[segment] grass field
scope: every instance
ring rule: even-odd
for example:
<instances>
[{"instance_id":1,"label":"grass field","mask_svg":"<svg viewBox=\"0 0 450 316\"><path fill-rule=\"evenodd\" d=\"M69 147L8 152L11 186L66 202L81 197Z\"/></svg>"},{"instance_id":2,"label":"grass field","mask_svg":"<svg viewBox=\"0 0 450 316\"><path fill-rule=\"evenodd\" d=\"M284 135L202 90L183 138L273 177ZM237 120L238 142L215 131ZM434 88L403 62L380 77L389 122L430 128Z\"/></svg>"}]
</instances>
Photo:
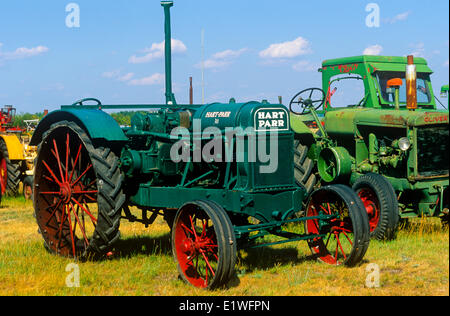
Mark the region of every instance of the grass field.
<instances>
[{"instance_id":1,"label":"grass field","mask_svg":"<svg viewBox=\"0 0 450 316\"><path fill-rule=\"evenodd\" d=\"M66 287L66 279L73 270L66 271L66 267L73 261L51 255L45 250L34 219L32 203L19 198L15 199L4 198L0 211L0 295L98 295L129 296L152 295L173 296L292 296L341 295L350 296L390 295L397 296L423 295L449 296L449 229L443 230L439 219L417 219L406 229L400 232L397 240L393 242L372 242L361 266L352 269L325 265L312 260L306 241L259 249L240 253L236 277L227 289L207 292L193 288L179 280L176 266L171 254L168 225L160 219L148 229L141 225L123 221L121 225L122 240L118 243L113 257L103 261L78 263L80 274L80 287ZM371 264L376 264L380 272L380 287L366 287L366 279L370 278Z\"/></svg>"}]
</instances>

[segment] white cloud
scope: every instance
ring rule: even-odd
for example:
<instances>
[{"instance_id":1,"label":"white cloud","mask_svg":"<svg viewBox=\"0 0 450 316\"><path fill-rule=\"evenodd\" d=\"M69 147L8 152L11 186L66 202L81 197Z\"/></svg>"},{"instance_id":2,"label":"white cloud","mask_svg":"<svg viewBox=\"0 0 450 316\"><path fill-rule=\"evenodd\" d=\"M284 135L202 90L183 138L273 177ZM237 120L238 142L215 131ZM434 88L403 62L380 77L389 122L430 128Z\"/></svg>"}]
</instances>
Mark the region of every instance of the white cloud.
<instances>
[{"instance_id":1,"label":"white cloud","mask_svg":"<svg viewBox=\"0 0 450 316\"><path fill-rule=\"evenodd\" d=\"M235 51L229 49L221 52L219 52L213 55L213 59L233 59L238 57L242 55L247 50L246 48L242 48L242 49Z\"/></svg>"},{"instance_id":2,"label":"white cloud","mask_svg":"<svg viewBox=\"0 0 450 316\"><path fill-rule=\"evenodd\" d=\"M412 12L411 11L408 11L398 14L392 18L387 19L386 21L391 24L393 24L399 21L404 21L409 17Z\"/></svg>"},{"instance_id":3,"label":"white cloud","mask_svg":"<svg viewBox=\"0 0 450 316\"><path fill-rule=\"evenodd\" d=\"M49 84L41 88L42 91L60 91L64 90L65 87L64 86L62 83L55 83L53 84Z\"/></svg>"},{"instance_id":4,"label":"white cloud","mask_svg":"<svg viewBox=\"0 0 450 316\"><path fill-rule=\"evenodd\" d=\"M411 45L413 47L413 51L409 54L412 55L415 57L425 57L425 44L421 42L422 43L419 43Z\"/></svg>"},{"instance_id":5,"label":"white cloud","mask_svg":"<svg viewBox=\"0 0 450 316\"><path fill-rule=\"evenodd\" d=\"M130 73L132 72L128 73L124 75L119 77L118 80L124 82L126 82L130 80L134 77L134 73Z\"/></svg>"},{"instance_id":6,"label":"white cloud","mask_svg":"<svg viewBox=\"0 0 450 316\"><path fill-rule=\"evenodd\" d=\"M444 66L448 68L449 66L449 61L447 58L447 60L444 64Z\"/></svg>"},{"instance_id":7,"label":"white cloud","mask_svg":"<svg viewBox=\"0 0 450 316\"><path fill-rule=\"evenodd\" d=\"M230 50L230 49L220 52L214 54L211 58L204 61L204 65L205 69L214 69L223 68L233 63L233 61L239 57L248 50L246 49L248 48L241 48L243 49L235 50ZM196 65L197 69L201 67L201 64L200 63Z\"/></svg>"},{"instance_id":8,"label":"white cloud","mask_svg":"<svg viewBox=\"0 0 450 316\"><path fill-rule=\"evenodd\" d=\"M102 73L102 77L109 79L112 79L123 82L127 82L131 80L134 76L135 74L131 72L124 74L122 74L120 70L115 70L111 71Z\"/></svg>"},{"instance_id":9,"label":"white cloud","mask_svg":"<svg viewBox=\"0 0 450 316\"><path fill-rule=\"evenodd\" d=\"M299 36L296 40L280 43L270 45L267 49L264 50L259 53L260 57L265 58L291 58L299 56L308 54L312 52L309 41Z\"/></svg>"},{"instance_id":10,"label":"white cloud","mask_svg":"<svg viewBox=\"0 0 450 316\"><path fill-rule=\"evenodd\" d=\"M295 63L292 68L296 71L301 72L305 72L314 71L320 68L321 67L316 66L310 62L308 61L300 61L296 63Z\"/></svg>"},{"instance_id":11,"label":"white cloud","mask_svg":"<svg viewBox=\"0 0 450 316\"><path fill-rule=\"evenodd\" d=\"M49 51L49 48L48 48L44 46L36 46L38 47L31 48L21 47L12 52L4 52L0 51L0 60L16 60L23 59L39 55L45 53ZM2 44L1 43L0 48L4 45Z\"/></svg>"},{"instance_id":12,"label":"white cloud","mask_svg":"<svg viewBox=\"0 0 450 316\"><path fill-rule=\"evenodd\" d=\"M120 75L120 71L118 70L113 70L115 71L106 72L102 73L102 77L112 79L112 78L116 78Z\"/></svg>"},{"instance_id":13,"label":"white cloud","mask_svg":"<svg viewBox=\"0 0 450 316\"><path fill-rule=\"evenodd\" d=\"M363 51L363 55L380 55L383 50L383 47L380 45L376 44L368 47Z\"/></svg>"},{"instance_id":14,"label":"white cloud","mask_svg":"<svg viewBox=\"0 0 450 316\"><path fill-rule=\"evenodd\" d=\"M159 43L153 43L151 47L147 48L142 51L145 55L139 56L134 55L129 58L129 63L135 64L146 63L156 59L164 58L165 46L165 41ZM183 53L187 51L187 47L185 45L182 41L175 39L171 39L172 49L172 53L178 54Z\"/></svg>"},{"instance_id":15,"label":"white cloud","mask_svg":"<svg viewBox=\"0 0 450 316\"><path fill-rule=\"evenodd\" d=\"M146 77L139 79L134 79L129 81L128 84L134 86L147 86L160 84L164 82L165 77L164 75L159 73L156 73L148 77Z\"/></svg>"}]
</instances>

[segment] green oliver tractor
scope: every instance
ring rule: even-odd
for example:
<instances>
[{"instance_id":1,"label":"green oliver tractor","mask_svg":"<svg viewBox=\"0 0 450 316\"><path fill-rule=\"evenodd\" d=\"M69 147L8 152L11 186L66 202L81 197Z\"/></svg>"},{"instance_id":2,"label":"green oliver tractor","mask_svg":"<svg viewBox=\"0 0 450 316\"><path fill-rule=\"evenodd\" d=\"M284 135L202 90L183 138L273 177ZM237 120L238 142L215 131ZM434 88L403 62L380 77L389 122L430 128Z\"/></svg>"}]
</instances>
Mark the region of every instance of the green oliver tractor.
<instances>
[{"instance_id":1,"label":"green oliver tractor","mask_svg":"<svg viewBox=\"0 0 450 316\"><path fill-rule=\"evenodd\" d=\"M430 78L432 72L424 58L372 56L359 56L325 61L319 70L322 74L323 87L304 90L295 96L290 103L291 127L295 133L295 180L309 192L316 186L339 183L352 185L366 207L370 222L371 237L379 239L393 239L400 220L420 216L441 216L444 222L448 222L449 202L448 188L449 182L449 111L437 110Z\"/></svg>"},{"instance_id":2,"label":"green oliver tractor","mask_svg":"<svg viewBox=\"0 0 450 316\"><path fill-rule=\"evenodd\" d=\"M171 58L170 13L171 1L163 1L166 36L166 103L151 105L103 105L97 99L84 99L49 114L40 122L30 144L39 146L35 167L34 190L35 216L46 247L51 253L72 258L87 258L101 256L109 253L119 238L120 221L124 219L150 226L160 214L171 227L172 250L182 279L195 287L210 289L225 285L233 277L237 250L304 240L308 242L314 258L332 265L354 266L361 262L370 242L368 217L362 202L350 187L343 185L325 186L309 194L294 182L294 153L292 149L294 135L289 126L289 113L284 106L258 102L197 105L178 105L171 89ZM127 109L137 111L129 127L121 128L104 110ZM278 157L289 157L286 162L278 163ZM303 208L304 216L296 216ZM287 225L301 222L305 225Z\"/></svg>"}]
</instances>

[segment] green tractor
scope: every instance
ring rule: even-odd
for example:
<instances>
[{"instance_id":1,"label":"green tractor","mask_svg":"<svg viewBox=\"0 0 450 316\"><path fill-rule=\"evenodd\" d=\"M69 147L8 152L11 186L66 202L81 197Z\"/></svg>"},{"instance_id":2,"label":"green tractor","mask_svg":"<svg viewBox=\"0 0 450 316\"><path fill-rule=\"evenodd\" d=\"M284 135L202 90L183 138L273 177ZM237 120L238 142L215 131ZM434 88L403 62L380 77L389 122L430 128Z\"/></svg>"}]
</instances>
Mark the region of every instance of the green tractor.
<instances>
[{"instance_id":1,"label":"green tractor","mask_svg":"<svg viewBox=\"0 0 450 316\"><path fill-rule=\"evenodd\" d=\"M311 88L300 92L290 101L291 127L296 134L294 143L295 157L295 176L297 183L310 192L317 186L334 183L350 184L364 202L370 221L371 238L379 239L393 239L401 219L422 216L441 217L444 222L448 222L449 148L449 111L437 110L430 78L432 72L424 58L375 56L358 56L324 61L322 66L323 88Z\"/></svg>"},{"instance_id":2,"label":"green tractor","mask_svg":"<svg viewBox=\"0 0 450 316\"><path fill-rule=\"evenodd\" d=\"M109 254L120 237L120 221L125 220L150 226L160 215L170 225L172 250L181 279L198 288L212 289L226 285L233 277L238 250L301 241L308 243L314 258L332 265L355 266L362 261L370 242L368 219L363 203L352 189L343 185L325 186L310 194L295 184L292 146L294 135L289 126L289 113L283 105L254 102L195 105L178 105L172 92L171 72L170 9L174 2L161 1L165 14L166 103L143 105L105 105L95 99L84 99L49 114L39 123L30 144L39 147L35 166L33 199L36 220L46 248L52 253L65 257L85 259ZM129 127L122 127L103 110L126 109L136 111ZM277 164L280 156L289 157L288 163ZM298 229L293 223L303 223L305 229ZM303 208L305 217L294 216ZM268 148L271 154L265 159Z\"/></svg>"}]
</instances>

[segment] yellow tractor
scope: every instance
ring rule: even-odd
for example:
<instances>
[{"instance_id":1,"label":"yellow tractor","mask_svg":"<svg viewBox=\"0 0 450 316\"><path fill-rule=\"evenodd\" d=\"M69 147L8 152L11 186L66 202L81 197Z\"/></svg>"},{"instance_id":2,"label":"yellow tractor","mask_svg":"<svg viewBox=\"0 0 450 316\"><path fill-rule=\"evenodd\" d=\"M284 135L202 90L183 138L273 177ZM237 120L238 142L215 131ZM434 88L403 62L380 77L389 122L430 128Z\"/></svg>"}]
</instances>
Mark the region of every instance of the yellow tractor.
<instances>
[{"instance_id":1,"label":"yellow tractor","mask_svg":"<svg viewBox=\"0 0 450 316\"><path fill-rule=\"evenodd\" d=\"M13 123L16 113L16 109L11 106L4 106L0 111L0 191L1 195L7 195L14 196L18 195L20 188L20 183L23 182L23 193L26 199L31 198L33 186L34 159L36 155L36 148L28 145L34 127L38 122L30 121L27 124L27 129L23 129L18 127L14 127Z\"/></svg>"}]
</instances>

